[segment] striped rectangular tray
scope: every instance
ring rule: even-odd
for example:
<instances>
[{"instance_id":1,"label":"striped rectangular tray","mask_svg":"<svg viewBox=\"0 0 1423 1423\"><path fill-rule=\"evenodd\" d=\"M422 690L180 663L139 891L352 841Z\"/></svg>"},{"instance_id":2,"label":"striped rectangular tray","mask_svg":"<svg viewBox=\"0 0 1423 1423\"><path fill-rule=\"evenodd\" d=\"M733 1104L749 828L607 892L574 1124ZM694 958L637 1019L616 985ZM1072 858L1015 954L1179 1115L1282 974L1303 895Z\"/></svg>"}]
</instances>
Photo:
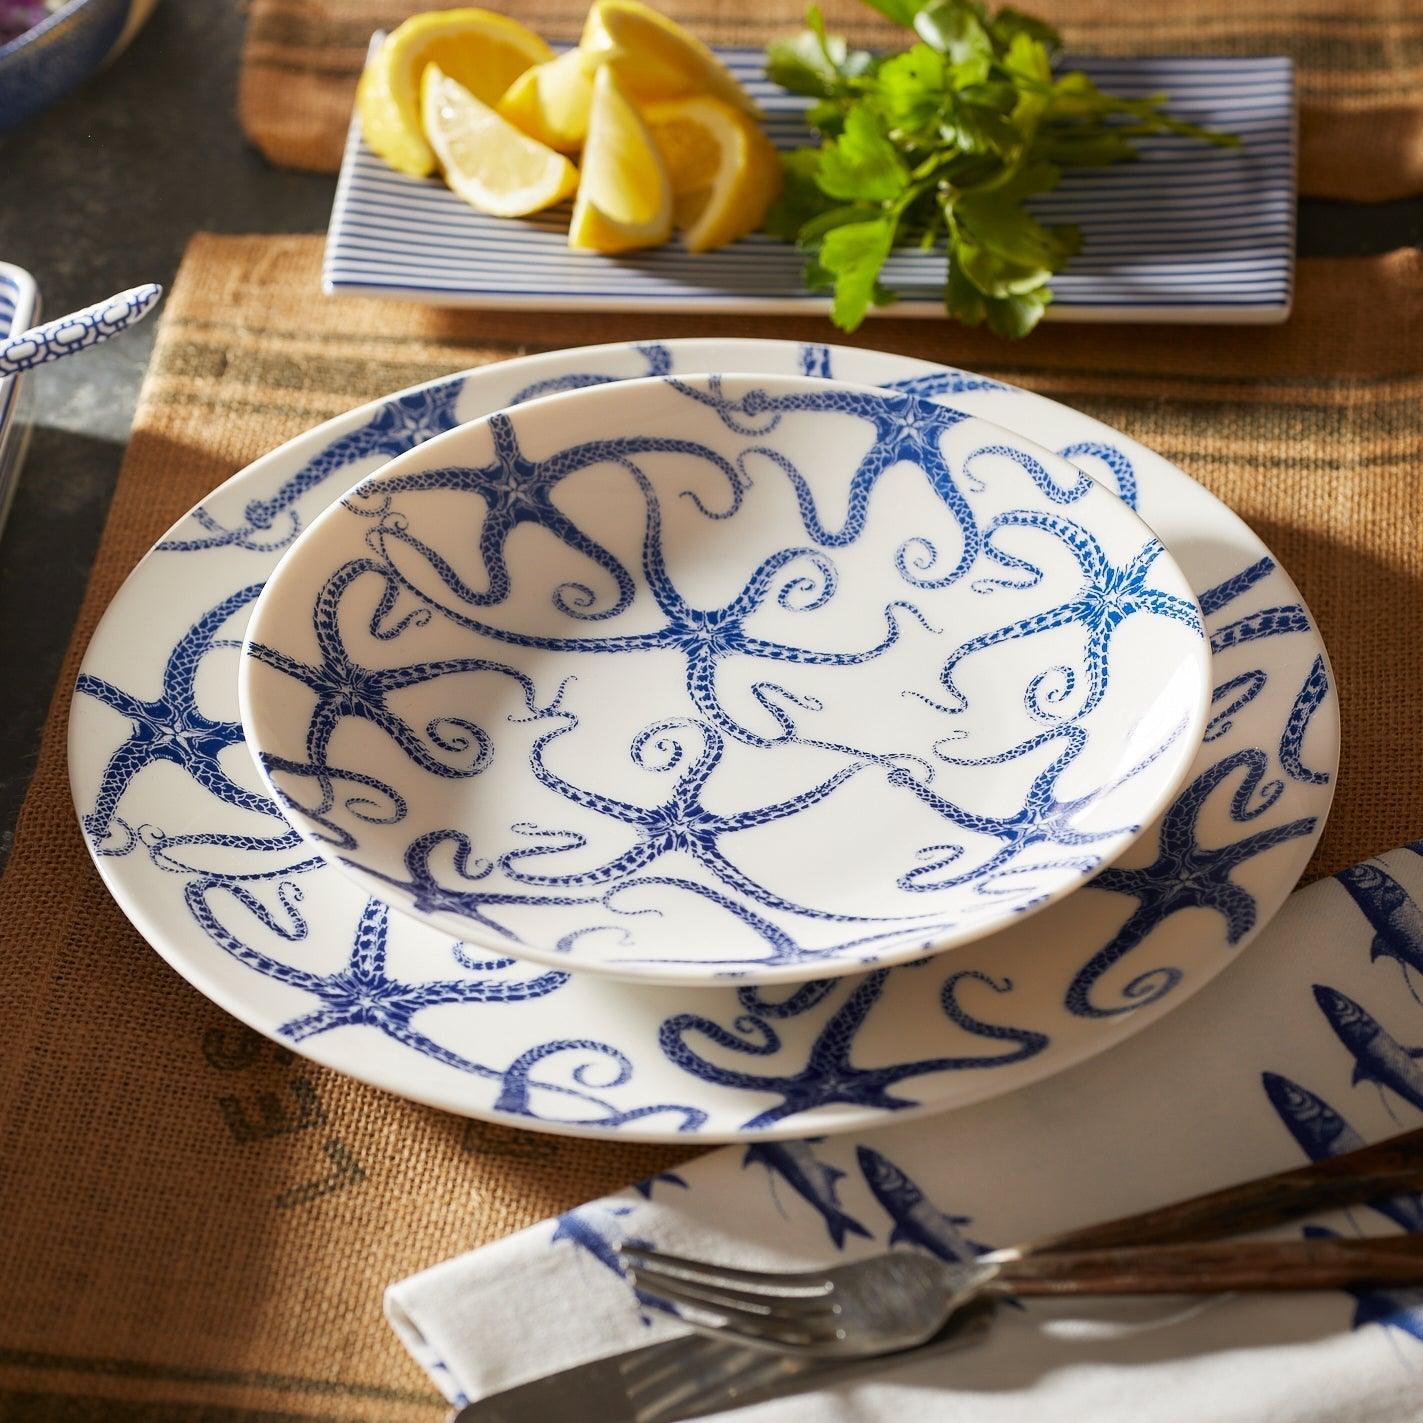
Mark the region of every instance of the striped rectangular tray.
<instances>
[{"instance_id":1,"label":"striped rectangular tray","mask_svg":"<svg viewBox=\"0 0 1423 1423\"><path fill-rule=\"evenodd\" d=\"M1082 251L1053 283L1056 298L1048 316L1068 320L1266 323L1284 321L1290 310L1294 254L1296 130L1292 65L1286 58L1180 58L1068 60L1109 90L1135 97L1166 91L1174 113L1242 136L1241 149L1219 149L1169 135L1143 141L1140 162L1067 173L1058 189L1034 202L1044 221L1077 223L1085 232ZM802 258L792 246L756 234L710 255L691 256L676 244L616 259L566 248L567 207L519 221L486 217L471 209L438 182L398 175L367 149L354 122L346 148L325 249L324 285L326 292L386 296L442 305L566 311L570 309L803 313L829 310L824 295L807 292L801 283ZM723 49L718 52L760 105L773 140L785 148L807 141L802 101L765 81L760 49ZM943 254L908 251L892 259L885 280L906 295L889 310L898 315L942 315Z\"/></svg>"}]
</instances>

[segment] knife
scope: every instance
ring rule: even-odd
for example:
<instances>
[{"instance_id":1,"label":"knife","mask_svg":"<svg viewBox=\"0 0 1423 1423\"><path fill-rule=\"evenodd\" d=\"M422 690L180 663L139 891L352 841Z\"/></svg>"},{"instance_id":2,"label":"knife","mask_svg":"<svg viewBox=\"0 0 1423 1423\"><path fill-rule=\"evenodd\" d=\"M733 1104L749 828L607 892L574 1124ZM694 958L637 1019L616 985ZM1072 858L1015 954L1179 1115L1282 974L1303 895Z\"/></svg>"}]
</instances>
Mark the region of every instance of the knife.
<instances>
[{"instance_id":1,"label":"knife","mask_svg":"<svg viewBox=\"0 0 1423 1423\"><path fill-rule=\"evenodd\" d=\"M467 1404L450 1415L446 1423L675 1423L883 1371L896 1360L947 1352L975 1343L986 1334L993 1305L987 1300L957 1313L933 1339L888 1358L826 1362L734 1346L706 1336L694 1335L642 1347L549 1375Z\"/></svg>"}]
</instances>

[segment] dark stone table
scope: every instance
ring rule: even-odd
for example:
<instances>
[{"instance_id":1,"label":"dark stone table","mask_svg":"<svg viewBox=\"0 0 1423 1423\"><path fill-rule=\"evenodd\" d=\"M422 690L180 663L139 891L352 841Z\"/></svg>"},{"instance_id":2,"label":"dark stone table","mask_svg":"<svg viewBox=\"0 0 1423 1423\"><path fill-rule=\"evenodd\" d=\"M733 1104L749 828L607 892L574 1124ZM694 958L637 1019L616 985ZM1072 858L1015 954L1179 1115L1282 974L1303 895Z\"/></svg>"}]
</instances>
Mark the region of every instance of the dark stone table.
<instances>
[{"instance_id":1,"label":"dark stone table","mask_svg":"<svg viewBox=\"0 0 1423 1423\"><path fill-rule=\"evenodd\" d=\"M325 229L335 179L276 170L245 144L234 117L242 17L227 0L165 2L119 64L17 134L0 140L0 256L36 274L48 316L64 313L146 280L170 284L186 242L194 232L307 232ZM0 724L0 862L10 847L14 823L30 777L54 681L76 616L119 467L156 325L152 319L129 336L35 374L35 430L15 504L0 544L0 682L5 702ZM1423 243L1423 200L1367 207L1314 201L1301 204L1298 244L1302 255L1357 255Z\"/></svg>"}]
</instances>

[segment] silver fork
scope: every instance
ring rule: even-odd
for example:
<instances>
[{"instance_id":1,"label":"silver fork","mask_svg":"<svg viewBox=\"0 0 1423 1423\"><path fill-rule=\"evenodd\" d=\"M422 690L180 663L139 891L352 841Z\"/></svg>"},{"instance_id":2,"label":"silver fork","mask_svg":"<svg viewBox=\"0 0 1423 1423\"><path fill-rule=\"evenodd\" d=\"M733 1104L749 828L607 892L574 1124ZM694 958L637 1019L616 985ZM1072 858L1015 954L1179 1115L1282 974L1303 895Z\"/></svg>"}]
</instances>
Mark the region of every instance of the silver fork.
<instances>
[{"instance_id":1,"label":"silver fork","mask_svg":"<svg viewBox=\"0 0 1423 1423\"><path fill-rule=\"evenodd\" d=\"M1208 1248L1198 1243L1268 1229L1302 1217L1367 1201L1389 1205L1387 1198L1423 1188L1423 1129L1382 1142L1130 1216L1046 1238L957 1265L901 1253L832 1269L790 1274L740 1270L627 1247L622 1252L636 1285L648 1299L675 1309L691 1326L762 1349L837 1358L892 1352L928 1338L964 1301L987 1294L1048 1294L1279 1288L1307 1289L1361 1283L1368 1270L1381 1269L1391 1283L1418 1283L1418 1246L1404 1240L1291 1243Z\"/></svg>"},{"instance_id":2,"label":"silver fork","mask_svg":"<svg viewBox=\"0 0 1423 1423\"><path fill-rule=\"evenodd\" d=\"M996 1251L956 1265L923 1255L892 1253L827 1270L787 1273L742 1270L626 1246L621 1252L644 1302L669 1306L691 1327L747 1347L818 1359L860 1358L895 1353L917 1346L937 1334L958 1311L988 1295L1022 1297L1145 1294L1210 1294L1233 1291L1289 1291L1368 1286L1423 1285L1423 1235L1368 1239L1201 1243L1126 1247L1089 1251Z\"/></svg>"}]
</instances>

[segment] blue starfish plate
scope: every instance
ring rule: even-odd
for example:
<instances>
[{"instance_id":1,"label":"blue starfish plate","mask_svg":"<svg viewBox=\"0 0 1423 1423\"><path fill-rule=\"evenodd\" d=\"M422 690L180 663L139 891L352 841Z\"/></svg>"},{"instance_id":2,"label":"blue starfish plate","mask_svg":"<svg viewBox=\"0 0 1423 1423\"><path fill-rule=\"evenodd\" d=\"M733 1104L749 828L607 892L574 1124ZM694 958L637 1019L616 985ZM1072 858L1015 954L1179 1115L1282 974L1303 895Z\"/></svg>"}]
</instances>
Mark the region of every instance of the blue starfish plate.
<instances>
[{"instance_id":1,"label":"blue starfish plate","mask_svg":"<svg viewBox=\"0 0 1423 1423\"><path fill-rule=\"evenodd\" d=\"M919 396L805 377L656 377L547 396L446 433L398 459L323 513L285 556L254 607L239 684L243 726L273 794L315 848L370 893L483 950L646 981L795 980L865 971L972 941L1065 896L1122 851L1178 790L1199 746L1210 698L1210 659L1197 602L1182 572L1127 504L1065 459L1007 430Z\"/></svg>"},{"instance_id":2,"label":"blue starfish plate","mask_svg":"<svg viewBox=\"0 0 1423 1423\"><path fill-rule=\"evenodd\" d=\"M74 803L99 874L147 942L216 1004L276 1041L332 1068L443 1109L536 1130L647 1140L792 1139L967 1106L1058 1073L1155 1022L1231 964L1296 883L1324 826L1338 765L1338 708L1321 639L1291 580L1244 522L1170 462L1090 417L979 376L872 351L754 340L698 340L565 351L491 365L385 397L320 426L263 458L216 490L165 535L120 590L88 647L71 715L69 756ZM389 910L312 851L267 792L238 725L237 655L255 597L297 534L356 483L438 433L549 393L629 378L711 370L832 376L922 395L1035 437L1115 492L1152 527L1183 570L1203 613L1212 651L1212 714L1185 783L1164 813L1080 892L985 939L928 962L784 987L643 985L524 963L516 946L494 955Z\"/></svg>"}]
</instances>

